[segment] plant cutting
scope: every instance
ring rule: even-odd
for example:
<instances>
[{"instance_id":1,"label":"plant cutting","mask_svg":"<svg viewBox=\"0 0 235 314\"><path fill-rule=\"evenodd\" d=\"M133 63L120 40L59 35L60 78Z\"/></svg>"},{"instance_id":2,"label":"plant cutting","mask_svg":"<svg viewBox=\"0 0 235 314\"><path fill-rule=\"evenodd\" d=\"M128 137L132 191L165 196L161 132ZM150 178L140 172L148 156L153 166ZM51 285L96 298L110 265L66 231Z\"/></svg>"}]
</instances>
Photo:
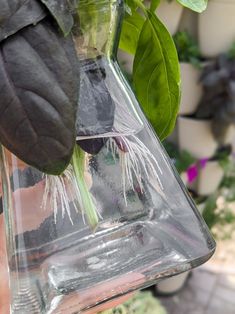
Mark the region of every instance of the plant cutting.
<instances>
[{"instance_id":1,"label":"plant cutting","mask_svg":"<svg viewBox=\"0 0 235 314\"><path fill-rule=\"evenodd\" d=\"M186 31L182 31L175 34L173 38L175 43L179 58L180 63L181 75L181 82L182 80L181 89L182 87L181 101L179 113L183 115L189 115L195 112L201 97L202 93L202 89L199 81L201 60L200 53L198 46L196 42L190 34Z\"/></svg>"},{"instance_id":2,"label":"plant cutting","mask_svg":"<svg viewBox=\"0 0 235 314\"><path fill-rule=\"evenodd\" d=\"M36 144L36 143L41 141L37 134L33 134L33 130L30 131L31 133L33 143L35 143L34 149L32 151L29 146L32 141L27 139L26 143L22 142L21 133L26 131L28 127L29 131L31 126L25 125L32 120L32 117L30 121L24 120L24 114L22 110L22 118L19 114L16 118L19 119L12 123L18 124L17 123L22 120L21 130L20 128L16 135L12 134L10 139L9 135L7 137L2 135L2 143L9 149L26 162L37 167L39 170L43 170L49 174L58 174L62 172L67 167L69 162L71 159L74 144L75 134L75 122L74 124L77 109L76 108L78 101L77 86L73 86L74 91L72 96L72 87L70 91L69 91L73 99L71 99L71 106L70 113L61 111L60 113L62 117L68 117L70 114L70 120L66 121L68 130L66 131L60 126L60 133L54 128L57 127L54 121L55 126L51 124L51 129L53 126L53 133L55 129L56 131L56 141L62 142L62 136L66 137L65 134L71 132L69 139L69 134L66 135L67 137L63 139L64 143L68 146L68 150L66 146L62 152L61 148L58 142L53 143L55 147L52 150L53 138L51 132L49 137L47 137L47 141L43 140L44 143ZM22 32L22 37L23 36L26 37L28 41L32 40L32 37L40 35L41 40L45 39L41 36L47 36L48 43L47 47L51 49L55 49L58 51L57 58L62 58L63 52L59 52L59 48L54 47L50 46L50 40L54 40L52 32L54 32L54 37L59 37L59 34L55 33L55 30L51 29L50 37L46 32L51 26L49 22L45 25L43 19L46 14L46 8L35 1L35 14L36 18L33 22L37 21L38 19L42 19L42 20L37 27L30 27ZM73 21L73 17L69 12L69 8L64 4L62 5L62 14L58 8L59 7L53 8L53 7L50 1L45 1L47 8L52 14L60 27L62 32L66 35L71 29ZM67 81L77 82L78 78L78 74L77 59L75 55L75 50L73 51L72 43L71 38L67 38L66 46L72 46L65 49L70 49L70 62L74 70L77 69L76 71L71 72L71 77ZM15 25L15 29L8 29L6 24L3 25L2 29L2 38L6 38L11 35L17 32L22 25L23 21L23 13L21 13L19 25ZM34 89L38 86L35 84L32 78L29 82L25 82L21 88L21 86L17 87L17 98L23 97L25 89ZM84 124L87 117L87 113L85 112L91 113L91 111L83 110L83 106L80 106L78 117L78 122L77 127L80 133L84 131L80 122L82 120ZM103 144L103 140L89 141L87 146L85 141L79 141L77 144L85 146L89 153L95 145L101 148ZM21 7L25 10L27 14L27 19L28 23L26 26L32 22L33 17L30 16L31 10L30 12L28 2ZM12 42L10 48L8 46L8 40L6 40L6 44L3 48L5 51L5 55L11 54L9 49L15 49ZM112 128L113 118L112 111L109 110L109 116L107 122L110 125L103 125L107 128L107 127ZM81 16L81 24L85 31L90 22L84 22L86 16ZM7 69L11 76L12 69L10 67L13 62L14 61L10 59L5 61L5 63L9 64L8 69ZM135 81L140 80L140 82L135 84L138 93L138 88L141 84L141 79L140 75L135 75ZM43 126L41 121L41 123L36 125L36 127L33 125L34 128L36 128L36 133L40 133ZM35 66L33 63L30 69L29 77L33 75L33 70L36 65L36 58L35 61ZM15 57L19 60L21 60L19 66L23 67L23 59L20 55ZM100 116L105 111L105 105L102 110L101 107L98 107ZM41 75L40 79L47 83L50 78L44 78L43 79ZM59 76L63 73L58 70L58 80L62 82L62 80ZM145 69L145 62L141 61L141 68ZM136 4L131 2L126 4L128 5L136 7ZM172 118L176 117L176 109L172 113ZM93 81L90 87L94 86L94 74L90 73L93 75ZM69 106L64 106L63 109L68 111ZM44 127L43 138L45 140L45 133L46 129ZM58 97L60 97L60 102L63 103L63 98L61 98L57 92ZM164 132L170 132L173 126L173 122L169 130ZM44 50L41 47L42 51L41 55L43 59ZM84 84L83 84L82 88L90 88ZM159 127L161 128L164 123L163 120L161 126L159 120ZM40 151L40 159L37 151L38 148ZM18 12L17 10L14 16L18 17ZM177 100L176 100L173 107L170 108L174 108L175 105L177 105ZM12 79L14 82L14 73L12 73ZM20 40L15 39L17 45ZM41 110L40 113L42 115L45 113ZM6 103L10 102L6 97ZM157 130L157 124L155 121L155 127ZM21 150L27 151L27 155ZM37 120L43 121L42 117ZM135 10L134 9L133 14L137 14ZM93 38L96 42L93 44L97 44L97 40ZM49 68L49 72L53 70L52 68ZM169 101L171 102L174 100L169 98ZM57 68L62 70L62 66ZM89 95L84 92L83 95ZM74 125L73 129L69 127ZM61 139L58 138L61 133ZM145 8L144 7L144 12L147 12ZM142 100L144 105L145 99ZM54 61L50 60L50 64ZM51 150L54 154L55 156L52 155ZM50 151L49 158L48 155L49 150ZM97 216L95 212L93 216ZM106 97L109 97L108 92ZM33 41L32 46L33 48L34 43ZM24 50L19 49L20 52ZM14 37L17 38L18 34ZM5 69L1 72L4 73ZM47 63L49 65L49 59ZM103 132L100 129L99 132ZM162 136L166 136L163 133ZM152 89L148 90L151 92ZM23 73L23 68L21 72ZM108 100L106 98L106 103ZM28 153L30 149L30 154ZM20 31L19 36L21 35ZM93 19L90 20L93 21ZM164 78L167 79L167 77ZM160 110L160 104L159 107ZM45 152L42 151L45 150ZM35 159L38 158L38 160ZM53 169L50 168L53 167Z\"/></svg>"},{"instance_id":3,"label":"plant cutting","mask_svg":"<svg viewBox=\"0 0 235 314\"><path fill-rule=\"evenodd\" d=\"M138 11L133 11L129 9L134 5L130 3L134 0L129 1L127 0L126 3L126 9L124 21L123 21L121 38L119 46L120 50L119 57L120 62L129 75L133 72L133 61L136 49L136 48L140 43L139 38L141 41L140 34L143 29L144 21L143 15ZM206 9L207 2L206 0L202 0L194 2L186 0L178 0L180 1L170 0L151 0L153 1L147 0L149 1L142 1L146 8L150 8L151 11L155 13L160 20L165 24L169 32L173 35L177 30L177 29L184 6L196 12L201 12Z\"/></svg>"},{"instance_id":4,"label":"plant cutting","mask_svg":"<svg viewBox=\"0 0 235 314\"><path fill-rule=\"evenodd\" d=\"M84 312L108 301L147 286L154 280L177 274L207 260L213 253L215 244L195 210L153 131L145 117L132 90L123 75L116 60L121 19L125 8L135 14L141 9L144 21L135 55L134 70L134 83L138 96L161 138L165 137L173 128L178 108L179 96L179 72L176 52L172 38L154 13L137 0L124 3L114 0L47 1L37 2L44 15L38 14L42 18L28 25L17 23L25 19L18 15L27 3L20 3L15 8L12 4L10 18L16 18L17 27L5 32L4 38L1 42L1 92L3 96L0 132L1 150L1 168L4 211L7 229L8 261L11 289L11 313L51 313L55 311L69 313ZM15 119L7 123L11 114ZM172 259L172 254L182 257Z\"/></svg>"}]
</instances>

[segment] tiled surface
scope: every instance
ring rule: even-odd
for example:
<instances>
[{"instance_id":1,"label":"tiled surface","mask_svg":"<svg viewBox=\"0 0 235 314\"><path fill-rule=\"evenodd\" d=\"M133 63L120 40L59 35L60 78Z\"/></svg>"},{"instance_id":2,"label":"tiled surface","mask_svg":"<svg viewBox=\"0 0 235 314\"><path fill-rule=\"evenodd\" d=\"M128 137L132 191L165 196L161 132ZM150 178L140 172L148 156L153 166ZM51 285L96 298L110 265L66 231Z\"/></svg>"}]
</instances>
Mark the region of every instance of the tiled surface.
<instances>
[{"instance_id":1,"label":"tiled surface","mask_svg":"<svg viewBox=\"0 0 235 314\"><path fill-rule=\"evenodd\" d=\"M235 232L231 237L231 239L217 243L217 250L215 256L207 263L199 268L194 270L191 277L188 280L184 288L179 293L172 297L161 297L160 299L162 303L166 308L169 314L235 314Z\"/></svg>"}]
</instances>

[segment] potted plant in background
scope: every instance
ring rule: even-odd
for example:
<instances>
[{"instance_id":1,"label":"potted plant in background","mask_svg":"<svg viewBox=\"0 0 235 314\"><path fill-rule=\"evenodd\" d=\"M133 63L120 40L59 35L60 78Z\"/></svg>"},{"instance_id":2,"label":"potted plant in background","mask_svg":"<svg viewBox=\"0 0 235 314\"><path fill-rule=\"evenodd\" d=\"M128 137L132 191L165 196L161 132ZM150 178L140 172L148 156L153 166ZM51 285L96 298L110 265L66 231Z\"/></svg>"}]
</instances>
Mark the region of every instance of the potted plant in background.
<instances>
[{"instance_id":1,"label":"potted plant in background","mask_svg":"<svg viewBox=\"0 0 235 314\"><path fill-rule=\"evenodd\" d=\"M231 151L232 149L231 144L218 150L214 157L208 160L202 160L200 165L196 182L195 189L196 193L201 196L207 196L213 194L219 187L222 181L225 174L227 168L230 162Z\"/></svg>"},{"instance_id":2,"label":"potted plant in background","mask_svg":"<svg viewBox=\"0 0 235 314\"><path fill-rule=\"evenodd\" d=\"M194 157L198 159L203 158L211 158L214 154L217 148L218 148L218 144L212 133L211 129L212 125L211 120L207 119L199 119L195 118L195 114L190 116L178 116L178 137L179 149L189 151Z\"/></svg>"},{"instance_id":3,"label":"potted plant in background","mask_svg":"<svg viewBox=\"0 0 235 314\"><path fill-rule=\"evenodd\" d=\"M168 141L168 138L165 142L164 140L164 146L169 155L170 156L173 163L177 170L180 175L183 182L186 186L190 187L192 183L191 180L188 170L192 165L196 163L197 160L188 152L186 151L180 151L177 146L177 145Z\"/></svg>"},{"instance_id":4,"label":"potted plant in background","mask_svg":"<svg viewBox=\"0 0 235 314\"><path fill-rule=\"evenodd\" d=\"M225 239L230 237L232 232L235 228L235 215L234 211L235 191L235 163L232 159L229 164L227 164L225 175L217 191L205 199L203 211L203 216L208 226L212 233L216 238Z\"/></svg>"},{"instance_id":5,"label":"potted plant in background","mask_svg":"<svg viewBox=\"0 0 235 314\"><path fill-rule=\"evenodd\" d=\"M182 15L183 11L183 7L189 8L196 12L200 13L205 10L207 5L207 1L197 1L177 0L163 0L159 1L152 1L152 7L156 6L155 5L154 2L160 2L159 6L157 8L156 14L158 15L162 22L166 25L168 29L171 34L175 34L177 32Z\"/></svg>"},{"instance_id":6,"label":"potted plant in background","mask_svg":"<svg viewBox=\"0 0 235 314\"><path fill-rule=\"evenodd\" d=\"M121 40L120 41L118 56L119 61L123 68L128 74L132 74L133 65L133 61L139 37L144 24L144 17L130 9L131 6L133 9L132 1L126 0L126 8L125 19L122 28ZM191 1L183 0L161 0L153 1L147 0L143 2L149 9L157 15L161 21L166 27L171 34L175 34L177 32L182 14L184 7L188 8L193 11L200 13L205 10L208 2L204 0L200 0L195 3ZM140 0L133 1L133 2L140 3ZM128 39L128 46L125 44Z\"/></svg>"},{"instance_id":7,"label":"potted plant in background","mask_svg":"<svg viewBox=\"0 0 235 314\"><path fill-rule=\"evenodd\" d=\"M203 88L203 94L200 102L194 114L188 117L180 117L178 122L179 126L179 144L181 149L185 149L192 153L192 155L198 158L212 158L217 148L228 144L232 144L235 132L235 59L235 49L233 45L228 53L219 55L216 59L212 61L204 67L200 80Z\"/></svg>"},{"instance_id":8,"label":"potted plant in background","mask_svg":"<svg viewBox=\"0 0 235 314\"><path fill-rule=\"evenodd\" d=\"M220 54L215 60L205 67L201 77L201 81L203 88L203 96L195 114L195 117L199 119L210 119L212 130L214 136L220 144L231 144L234 136L235 116L235 46L233 45L228 54Z\"/></svg>"},{"instance_id":9,"label":"potted plant in background","mask_svg":"<svg viewBox=\"0 0 235 314\"><path fill-rule=\"evenodd\" d=\"M207 9L199 17L199 43L201 52L203 56L208 57L214 57L221 53L226 52L229 48L232 43L235 39L235 18L234 20L235 2L232 0L209 0Z\"/></svg>"},{"instance_id":10,"label":"potted plant in background","mask_svg":"<svg viewBox=\"0 0 235 314\"><path fill-rule=\"evenodd\" d=\"M182 31L176 33L173 38L175 43L179 58L180 63L181 75L181 84L182 91L180 109L178 114L187 115L194 113L200 100L202 94L202 90L201 86L199 82L200 72L200 64L201 64L199 47L193 37L186 31Z\"/></svg>"}]
</instances>

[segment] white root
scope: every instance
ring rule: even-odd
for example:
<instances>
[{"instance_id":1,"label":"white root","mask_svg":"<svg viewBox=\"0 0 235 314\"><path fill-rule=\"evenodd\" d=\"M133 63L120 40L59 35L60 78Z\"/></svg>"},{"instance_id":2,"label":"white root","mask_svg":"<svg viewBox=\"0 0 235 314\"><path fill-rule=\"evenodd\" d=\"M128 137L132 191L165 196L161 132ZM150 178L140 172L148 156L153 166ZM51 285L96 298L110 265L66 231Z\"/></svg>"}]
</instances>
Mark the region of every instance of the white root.
<instances>
[{"instance_id":1,"label":"white root","mask_svg":"<svg viewBox=\"0 0 235 314\"><path fill-rule=\"evenodd\" d=\"M74 177L73 169L72 165L69 165L62 175L58 176L49 175L45 174L44 176L45 180L45 186L43 198L41 207L45 210L48 206L53 209L54 215L54 221L56 224L59 209L61 209L62 218L64 218L66 212L73 226L73 221L71 215L70 206L70 202L72 202L76 211L78 212L78 208L82 210L82 202L81 194L78 187L75 176ZM84 212L82 211L82 212L83 220L85 224Z\"/></svg>"},{"instance_id":2,"label":"white root","mask_svg":"<svg viewBox=\"0 0 235 314\"><path fill-rule=\"evenodd\" d=\"M143 193L144 188L142 179L143 175L143 171L148 180L153 177L157 178L157 181L161 191L163 188L160 177L163 174L158 162L154 156L150 151L144 144L143 142L138 139L135 135L130 135L128 136L119 136L119 138L122 142L124 147L125 147L125 151L121 150L118 146L112 137L108 143L108 148L111 152L113 157L119 156L120 167L121 167L122 178L123 194L126 205L127 205L127 199L126 190L128 185L134 191L134 178L135 178L140 188L140 191Z\"/></svg>"}]
</instances>

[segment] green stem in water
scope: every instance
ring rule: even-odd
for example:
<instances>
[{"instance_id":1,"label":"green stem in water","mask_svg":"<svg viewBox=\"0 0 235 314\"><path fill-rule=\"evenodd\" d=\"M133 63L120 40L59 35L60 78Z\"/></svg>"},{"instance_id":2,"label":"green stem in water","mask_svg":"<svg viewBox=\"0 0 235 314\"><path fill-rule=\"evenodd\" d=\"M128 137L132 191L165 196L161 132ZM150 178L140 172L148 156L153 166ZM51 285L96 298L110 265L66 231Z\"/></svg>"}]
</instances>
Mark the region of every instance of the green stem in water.
<instances>
[{"instance_id":1,"label":"green stem in water","mask_svg":"<svg viewBox=\"0 0 235 314\"><path fill-rule=\"evenodd\" d=\"M79 190L81 194L81 198L83 207L82 209L84 212L88 223L92 230L95 230L98 224L99 220L98 214L94 203L93 200L86 183L84 174L85 172L85 152L77 145L75 145L74 151L72 159L72 164L74 169L76 180Z\"/></svg>"}]
</instances>

